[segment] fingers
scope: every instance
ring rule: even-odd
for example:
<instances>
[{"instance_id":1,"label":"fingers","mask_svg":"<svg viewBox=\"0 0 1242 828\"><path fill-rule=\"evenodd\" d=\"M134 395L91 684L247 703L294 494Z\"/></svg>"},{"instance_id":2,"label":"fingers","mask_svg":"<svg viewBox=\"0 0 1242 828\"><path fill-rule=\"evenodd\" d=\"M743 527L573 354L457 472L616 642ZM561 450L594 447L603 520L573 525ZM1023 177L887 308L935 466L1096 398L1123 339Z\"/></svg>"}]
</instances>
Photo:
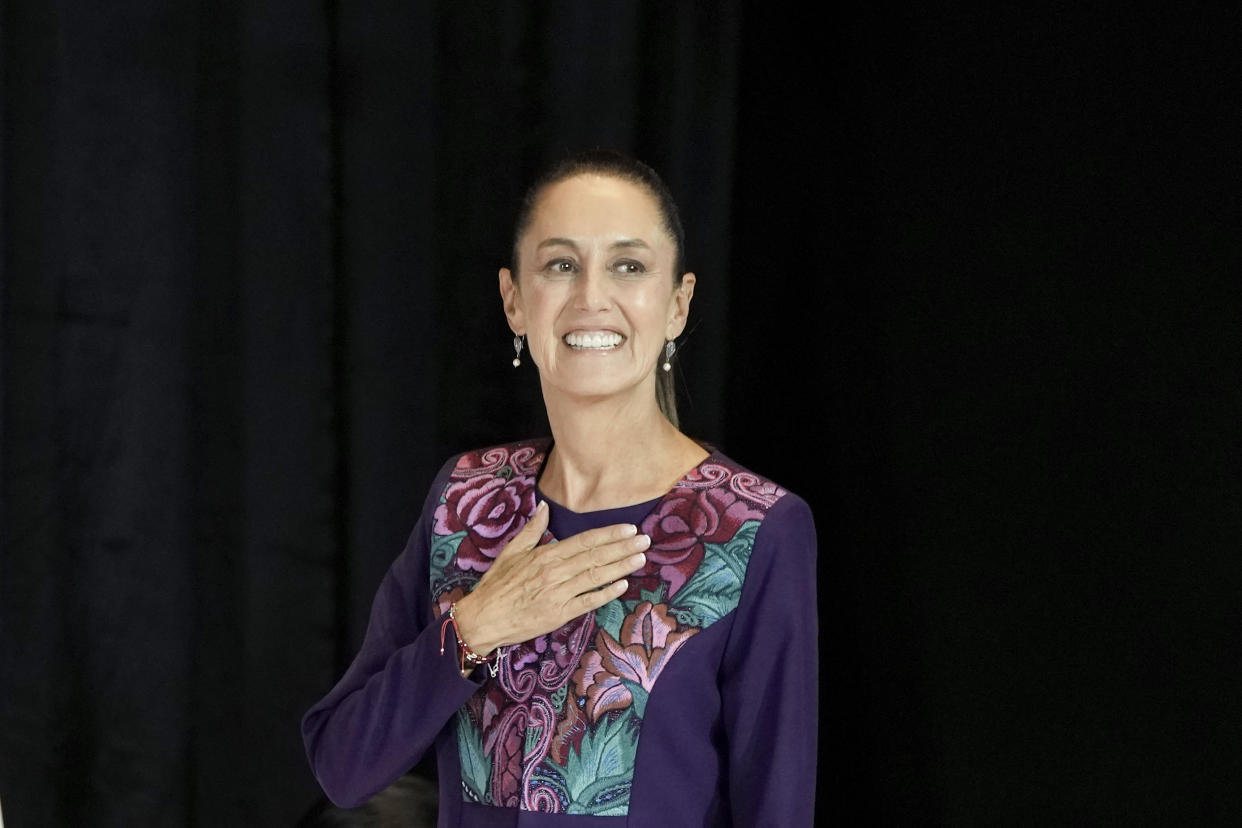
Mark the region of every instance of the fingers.
<instances>
[{"instance_id":1,"label":"fingers","mask_svg":"<svg viewBox=\"0 0 1242 828\"><path fill-rule=\"evenodd\" d=\"M617 524L590 530L555 543L540 545L549 523L549 508L541 501L533 515L506 545L470 595L479 601L474 627L482 643L498 644L527 640L556 628L567 620L600 607L625 593L627 586L626 577L646 565L643 553L652 542L632 524Z\"/></svg>"},{"instance_id":2,"label":"fingers","mask_svg":"<svg viewBox=\"0 0 1242 828\"><path fill-rule=\"evenodd\" d=\"M587 551L595 550L637 536L638 528L632 524L616 524L586 531L570 537L549 548L548 552L560 560L567 560Z\"/></svg>"},{"instance_id":3,"label":"fingers","mask_svg":"<svg viewBox=\"0 0 1242 828\"><path fill-rule=\"evenodd\" d=\"M541 539L548 526L550 518L550 511L545 500L540 500L536 507L535 511L531 518L522 529L521 531L528 531L535 536L536 543Z\"/></svg>"},{"instance_id":4,"label":"fingers","mask_svg":"<svg viewBox=\"0 0 1242 828\"><path fill-rule=\"evenodd\" d=\"M628 587L628 581L623 579L614 582L600 589L586 592L576 596L566 605L570 617L574 617L588 612L592 612L624 594Z\"/></svg>"},{"instance_id":5,"label":"fingers","mask_svg":"<svg viewBox=\"0 0 1242 828\"><path fill-rule=\"evenodd\" d=\"M643 535L582 554L579 559L567 562L565 587L574 595L598 589L641 569L647 563L644 551L650 544L650 539Z\"/></svg>"}]
</instances>

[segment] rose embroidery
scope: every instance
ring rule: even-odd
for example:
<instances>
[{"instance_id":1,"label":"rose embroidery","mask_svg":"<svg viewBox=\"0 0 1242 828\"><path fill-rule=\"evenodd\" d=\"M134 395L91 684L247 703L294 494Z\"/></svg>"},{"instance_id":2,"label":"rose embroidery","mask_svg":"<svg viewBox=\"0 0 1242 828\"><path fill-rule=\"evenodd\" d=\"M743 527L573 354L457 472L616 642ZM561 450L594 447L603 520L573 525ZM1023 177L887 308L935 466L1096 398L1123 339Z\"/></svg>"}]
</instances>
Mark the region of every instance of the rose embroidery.
<instances>
[{"instance_id":1,"label":"rose embroidery","mask_svg":"<svg viewBox=\"0 0 1242 828\"><path fill-rule=\"evenodd\" d=\"M652 538L651 547L647 553L648 562L643 569L631 577L629 589L624 597L631 600L640 597L642 591L654 591L662 582L667 584L666 598L672 597L698 568L704 557L704 543L728 542L745 521L761 519L764 514L726 488L716 487L700 491L681 489L670 494L643 522L641 531Z\"/></svg>"},{"instance_id":2,"label":"rose embroidery","mask_svg":"<svg viewBox=\"0 0 1242 828\"><path fill-rule=\"evenodd\" d=\"M445 502L436 507L434 532L438 535L449 535L465 530L467 534L456 552L456 564L459 568L481 572L486 571L508 541L521 527L534 509L534 481L526 477L503 478L481 476L451 483L445 493Z\"/></svg>"},{"instance_id":3,"label":"rose embroidery","mask_svg":"<svg viewBox=\"0 0 1242 828\"><path fill-rule=\"evenodd\" d=\"M706 543L724 543L732 539L743 524L751 520L762 520L764 513L726 488L720 487L701 491L696 499L697 510L696 515L700 523L695 526L700 532L701 540Z\"/></svg>"}]
</instances>

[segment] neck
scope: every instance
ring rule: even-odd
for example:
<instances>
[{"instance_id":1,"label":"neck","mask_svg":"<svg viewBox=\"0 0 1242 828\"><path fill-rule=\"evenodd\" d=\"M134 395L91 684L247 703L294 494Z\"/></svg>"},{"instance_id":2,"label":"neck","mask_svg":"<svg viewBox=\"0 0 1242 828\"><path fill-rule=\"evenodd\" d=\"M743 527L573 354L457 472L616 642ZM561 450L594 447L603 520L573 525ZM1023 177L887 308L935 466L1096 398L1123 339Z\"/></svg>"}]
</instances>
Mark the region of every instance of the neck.
<instances>
[{"instance_id":1,"label":"neck","mask_svg":"<svg viewBox=\"0 0 1242 828\"><path fill-rule=\"evenodd\" d=\"M545 388L544 394L554 445L540 479L540 489L557 503L580 512L631 505L658 497L672 487L682 475L705 457L708 453L680 432L664 416L655 401L653 388L650 395L641 392L623 400L612 398L593 400L568 399Z\"/></svg>"}]
</instances>

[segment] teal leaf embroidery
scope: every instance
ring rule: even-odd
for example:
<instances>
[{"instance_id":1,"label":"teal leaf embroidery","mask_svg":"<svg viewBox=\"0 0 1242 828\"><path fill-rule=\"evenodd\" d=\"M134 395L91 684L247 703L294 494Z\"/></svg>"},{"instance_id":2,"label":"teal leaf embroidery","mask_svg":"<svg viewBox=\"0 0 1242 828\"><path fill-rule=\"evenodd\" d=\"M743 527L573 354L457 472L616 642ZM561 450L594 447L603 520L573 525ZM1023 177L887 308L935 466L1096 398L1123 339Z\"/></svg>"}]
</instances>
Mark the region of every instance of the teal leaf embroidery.
<instances>
[{"instance_id":1,"label":"teal leaf embroidery","mask_svg":"<svg viewBox=\"0 0 1242 828\"><path fill-rule=\"evenodd\" d=\"M661 581L655 590L648 590L644 589L640 590L640 600L656 605L665 603L665 597L667 589L667 584Z\"/></svg>"},{"instance_id":2,"label":"teal leaf embroidery","mask_svg":"<svg viewBox=\"0 0 1242 828\"><path fill-rule=\"evenodd\" d=\"M706 627L733 610L738 604L749 558L760 522L750 520L742 526L731 540L723 544L705 544L704 560L696 571L671 600L680 623L688 623L693 619L699 622L693 626Z\"/></svg>"},{"instance_id":3,"label":"teal leaf embroidery","mask_svg":"<svg viewBox=\"0 0 1242 828\"><path fill-rule=\"evenodd\" d=\"M434 535L431 550L431 562L432 572L442 572L449 565L462 541L467 535L467 531L462 531L445 536Z\"/></svg>"},{"instance_id":4,"label":"teal leaf embroidery","mask_svg":"<svg viewBox=\"0 0 1242 828\"><path fill-rule=\"evenodd\" d=\"M622 679L622 683L625 688L629 690L632 698L632 709L637 718L641 720L645 714L645 707L648 699L649 693L642 685L627 679Z\"/></svg>"},{"instance_id":5,"label":"teal leaf embroidery","mask_svg":"<svg viewBox=\"0 0 1242 828\"><path fill-rule=\"evenodd\" d=\"M601 815L625 815L628 811L629 787L631 783L638 738L638 731L632 716L623 714L613 719L605 718L584 734L578 750L569 752L565 771L566 788L570 801L567 809L569 813Z\"/></svg>"},{"instance_id":6,"label":"teal leaf embroidery","mask_svg":"<svg viewBox=\"0 0 1242 828\"><path fill-rule=\"evenodd\" d=\"M526 727L523 751L524 755L530 755L539 742L542 731L542 727L534 726Z\"/></svg>"},{"instance_id":7,"label":"teal leaf embroidery","mask_svg":"<svg viewBox=\"0 0 1242 828\"><path fill-rule=\"evenodd\" d=\"M553 692L549 698L551 704L554 711L560 712L563 708L566 699L568 695L568 685L566 684Z\"/></svg>"},{"instance_id":8,"label":"teal leaf embroidery","mask_svg":"<svg viewBox=\"0 0 1242 828\"><path fill-rule=\"evenodd\" d=\"M458 746L463 794L469 801L489 803L489 790L492 770L491 763L484 751L481 732L470 722L466 714L460 713L458 721Z\"/></svg>"},{"instance_id":9,"label":"teal leaf embroidery","mask_svg":"<svg viewBox=\"0 0 1242 828\"><path fill-rule=\"evenodd\" d=\"M599 816L627 816L632 777L629 773L612 777L601 778L585 788L581 793L581 799L571 802L566 813L577 814L587 814Z\"/></svg>"},{"instance_id":10,"label":"teal leaf embroidery","mask_svg":"<svg viewBox=\"0 0 1242 828\"><path fill-rule=\"evenodd\" d=\"M620 638L620 632L622 624L629 610L624 602L618 599L609 602L596 610L595 615L597 627L606 631L614 640Z\"/></svg>"}]
</instances>

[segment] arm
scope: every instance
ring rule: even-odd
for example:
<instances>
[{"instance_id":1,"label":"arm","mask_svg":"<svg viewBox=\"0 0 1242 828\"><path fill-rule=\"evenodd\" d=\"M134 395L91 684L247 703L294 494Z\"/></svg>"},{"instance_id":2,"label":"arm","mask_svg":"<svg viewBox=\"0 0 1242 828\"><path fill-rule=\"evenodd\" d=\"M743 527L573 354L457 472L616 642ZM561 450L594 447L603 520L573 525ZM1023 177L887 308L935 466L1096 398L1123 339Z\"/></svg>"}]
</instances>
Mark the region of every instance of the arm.
<instances>
[{"instance_id":1,"label":"arm","mask_svg":"<svg viewBox=\"0 0 1242 828\"><path fill-rule=\"evenodd\" d=\"M345 674L327 696L309 710L302 721L303 740L312 770L328 797L339 806L354 807L398 778L416 764L478 685L459 674L456 644L450 628L443 657L440 653L440 625L432 622L429 576L429 548L432 511L452 463L448 464L437 477L421 517L404 550L390 568L377 591L363 645Z\"/></svg>"},{"instance_id":2,"label":"arm","mask_svg":"<svg viewBox=\"0 0 1242 828\"><path fill-rule=\"evenodd\" d=\"M769 513L756 537L738 609L724 654L722 695L727 741L730 797L734 824L741 826L810 826L814 821L818 697L816 583L815 573L817 550L813 520L806 502L789 493Z\"/></svg>"}]
</instances>

